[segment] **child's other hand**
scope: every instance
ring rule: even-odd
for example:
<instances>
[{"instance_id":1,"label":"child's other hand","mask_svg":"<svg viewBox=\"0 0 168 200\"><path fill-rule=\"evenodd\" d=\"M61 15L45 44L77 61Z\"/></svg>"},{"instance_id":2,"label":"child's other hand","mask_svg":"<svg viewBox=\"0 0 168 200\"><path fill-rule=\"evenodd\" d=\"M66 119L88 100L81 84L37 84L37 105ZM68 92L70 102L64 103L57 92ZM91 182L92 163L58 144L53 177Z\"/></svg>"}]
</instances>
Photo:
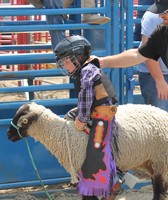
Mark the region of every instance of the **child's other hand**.
<instances>
[{"instance_id":1,"label":"child's other hand","mask_svg":"<svg viewBox=\"0 0 168 200\"><path fill-rule=\"evenodd\" d=\"M80 131L82 131L82 130L86 129L86 123L85 122L81 122L76 116L75 123L75 128Z\"/></svg>"}]
</instances>

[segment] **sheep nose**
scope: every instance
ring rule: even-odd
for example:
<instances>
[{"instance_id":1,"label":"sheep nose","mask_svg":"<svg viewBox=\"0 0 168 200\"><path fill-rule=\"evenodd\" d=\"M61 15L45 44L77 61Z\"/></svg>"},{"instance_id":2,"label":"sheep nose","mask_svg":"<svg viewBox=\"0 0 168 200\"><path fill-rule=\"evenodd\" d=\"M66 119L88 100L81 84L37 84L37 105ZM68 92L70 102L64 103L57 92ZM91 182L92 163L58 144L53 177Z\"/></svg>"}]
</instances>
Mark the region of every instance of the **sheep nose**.
<instances>
[{"instance_id":1,"label":"sheep nose","mask_svg":"<svg viewBox=\"0 0 168 200\"><path fill-rule=\"evenodd\" d=\"M8 141L9 140L13 142L15 142L21 139L18 135L17 131L13 130L13 132L10 127L7 132Z\"/></svg>"}]
</instances>

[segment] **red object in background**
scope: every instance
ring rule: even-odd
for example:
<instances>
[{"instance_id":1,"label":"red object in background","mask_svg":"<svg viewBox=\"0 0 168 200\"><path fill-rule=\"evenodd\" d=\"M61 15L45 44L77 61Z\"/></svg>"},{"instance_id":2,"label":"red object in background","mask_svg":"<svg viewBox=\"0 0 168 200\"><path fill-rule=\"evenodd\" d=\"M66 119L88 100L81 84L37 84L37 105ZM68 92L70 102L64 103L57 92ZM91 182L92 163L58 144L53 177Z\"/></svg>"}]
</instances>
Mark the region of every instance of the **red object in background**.
<instances>
[{"instance_id":1,"label":"red object in background","mask_svg":"<svg viewBox=\"0 0 168 200\"><path fill-rule=\"evenodd\" d=\"M30 33L17 33L17 44L20 45L25 44L29 44L29 36L28 34ZM17 0L16 3L18 5L27 5L29 4L27 0ZM29 19L29 17L27 16L17 16L17 21L25 21ZM23 64L19 65L18 66L18 70L27 70L27 65ZM18 50L18 53L26 53L26 51L24 50Z\"/></svg>"},{"instance_id":2,"label":"red object in background","mask_svg":"<svg viewBox=\"0 0 168 200\"><path fill-rule=\"evenodd\" d=\"M133 17L137 17L137 11L134 11L133 13ZM138 0L134 0L133 3L134 1L134 5L138 5Z\"/></svg>"}]
</instances>

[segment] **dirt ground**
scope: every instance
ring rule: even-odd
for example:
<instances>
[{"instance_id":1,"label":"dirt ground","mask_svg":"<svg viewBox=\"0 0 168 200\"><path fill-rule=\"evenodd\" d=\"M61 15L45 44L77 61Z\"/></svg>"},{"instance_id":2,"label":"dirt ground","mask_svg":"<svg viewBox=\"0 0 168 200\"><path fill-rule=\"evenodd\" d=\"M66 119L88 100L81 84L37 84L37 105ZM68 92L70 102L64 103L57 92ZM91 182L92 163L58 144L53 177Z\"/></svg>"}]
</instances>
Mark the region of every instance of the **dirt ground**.
<instances>
[{"instance_id":1,"label":"dirt ground","mask_svg":"<svg viewBox=\"0 0 168 200\"><path fill-rule=\"evenodd\" d=\"M62 185L45 186L46 190L51 194L51 197L47 197L42 187L36 187L20 188L4 190L0 190L0 199L9 200L48 200L46 199L55 200L81 200L81 197L76 193L76 189L70 187L66 184L60 184ZM118 200L151 200L152 198L152 191L151 187L145 187L139 190L128 190L122 191L122 193L115 199ZM54 92L56 91L45 92L41 91L43 92L36 92L35 94L35 98L38 99L62 98L67 98L69 94L68 93L67 91L60 91ZM1 92L0 97L0 102L9 101L17 101L26 100L26 96L25 93L18 93L2 94ZM17 87L18 85L18 81L0 81L0 87ZM69 80L65 79L63 80L58 78L53 80L51 78L49 79L45 79L45 81L42 81L42 84L50 84L54 82L59 83L67 82Z\"/></svg>"},{"instance_id":2,"label":"dirt ground","mask_svg":"<svg viewBox=\"0 0 168 200\"><path fill-rule=\"evenodd\" d=\"M61 91L42 91L36 92L34 93L35 99L45 99L64 98L68 98L69 94L68 91L64 90L59 90ZM0 93L0 102L20 101L28 100L27 99L26 93ZM67 83L68 82L68 78L64 78L64 79L59 77L55 78L49 77L51 78L36 79L37 85L38 87L39 83L42 85L46 85L54 83L59 84L63 83ZM0 88L19 87L17 86L21 84L18 80L9 80L5 81L0 81Z\"/></svg>"},{"instance_id":3,"label":"dirt ground","mask_svg":"<svg viewBox=\"0 0 168 200\"><path fill-rule=\"evenodd\" d=\"M10 191L6 190L0 190L0 199L11 200L48 200L46 199L55 200L79 200L83 199L78 195L75 188L71 189L65 189L61 190L61 186L59 190L59 186L46 186L46 189L50 195L48 198L45 192L43 188L43 191L40 187L22 188L14 189L10 189ZM139 190L125 190L121 192L116 199L117 200L152 200L152 192L151 187L147 187Z\"/></svg>"}]
</instances>

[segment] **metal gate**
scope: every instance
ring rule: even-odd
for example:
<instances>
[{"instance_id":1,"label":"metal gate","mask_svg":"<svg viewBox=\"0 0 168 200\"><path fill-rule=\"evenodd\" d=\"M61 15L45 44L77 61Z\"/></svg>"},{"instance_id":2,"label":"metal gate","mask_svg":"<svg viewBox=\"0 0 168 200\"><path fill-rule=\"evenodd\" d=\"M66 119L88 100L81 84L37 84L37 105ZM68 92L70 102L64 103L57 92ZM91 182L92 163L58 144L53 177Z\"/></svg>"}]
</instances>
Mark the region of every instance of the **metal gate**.
<instances>
[{"instance_id":1,"label":"metal gate","mask_svg":"<svg viewBox=\"0 0 168 200\"><path fill-rule=\"evenodd\" d=\"M104 56L118 53L133 47L133 27L134 21L133 16L134 8L132 0L105 0L107 1L100 0L98 8L75 8L80 5L80 1L75 2L74 8L58 9L36 9L27 5L15 7L0 7L1 16L21 16L21 12L26 16L33 16L65 14L68 13L72 18L71 23L48 25L42 21L37 22L29 20L6 22L1 21L0 33L31 33L52 30L70 30L70 33L84 34L90 41L93 47L93 54L99 56ZM0 155L1 159L0 164L0 189L5 188L39 185L40 183L35 174L30 161L24 141L16 143L12 143L8 141L6 133L10 122L16 111L24 103L34 101L47 107L59 115L63 116L68 110L76 105L77 100L74 96L74 88L72 82L61 84L36 85L35 82L38 78L51 77L63 77L59 69L37 69L7 72L0 72L0 81L8 80L27 81L27 85L21 85L18 87L10 87L0 88L0 94L15 93L24 93L28 94L27 99L23 101L4 102L0 102ZM50 64L55 62L53 52L43 53L43 50L51 50L51 45L47 44L34 44L29 44L7 45L0 46L0 51L16 52L0 55L0 65L12 65L14 66L21 65ZM33 139L29 138L31 148L36 164L44 183L49 184L64 182L69 180L69 175L53 156L39 143L35 143ZM137 99L133 93L135 82L133 75L135 71L131 68L126 70L122 69L104 69L113 83L119 98L120 104L131 102L136 103L135 99ZM111 22L104 25L98 25L80 24L81 13L102 13L111 18ZM59 91L68 89L70 98L50 99L46 99L40 100L34 99L34 93L41 91ZM24 49L25 53L19 53Z\"/></svg>"}]
</instances>

